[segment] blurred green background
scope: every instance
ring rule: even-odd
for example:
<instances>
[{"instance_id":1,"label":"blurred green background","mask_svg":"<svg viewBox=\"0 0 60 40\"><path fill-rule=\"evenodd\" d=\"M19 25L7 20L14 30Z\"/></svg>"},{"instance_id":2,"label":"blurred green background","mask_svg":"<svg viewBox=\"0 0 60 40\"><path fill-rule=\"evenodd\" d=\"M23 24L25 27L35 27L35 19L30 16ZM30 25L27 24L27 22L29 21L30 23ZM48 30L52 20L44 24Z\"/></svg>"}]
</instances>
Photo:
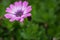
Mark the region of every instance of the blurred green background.
<instances>
[{"instance_id":1,"label":"blurred green background","mask_svg":"<svg viewBox=\"0 0 60 40\"><path fill-rule=\"evenodd\" d=\"M9 20L5 18L4 19L4 14L6 14L5 10L6 10L7 7L9 7L9 5L14 3L15 2L20 0L0 0L0 40L60 40L60 0L26 0L27 1L30 3L28 4L32 6L32 11L31 12L32 16L25 19L24 22L25 23L16 22L18 21L10 22L9 21ZM25 1L23 0L21 0L23 1Z\"/></svg>"}]
</instances>

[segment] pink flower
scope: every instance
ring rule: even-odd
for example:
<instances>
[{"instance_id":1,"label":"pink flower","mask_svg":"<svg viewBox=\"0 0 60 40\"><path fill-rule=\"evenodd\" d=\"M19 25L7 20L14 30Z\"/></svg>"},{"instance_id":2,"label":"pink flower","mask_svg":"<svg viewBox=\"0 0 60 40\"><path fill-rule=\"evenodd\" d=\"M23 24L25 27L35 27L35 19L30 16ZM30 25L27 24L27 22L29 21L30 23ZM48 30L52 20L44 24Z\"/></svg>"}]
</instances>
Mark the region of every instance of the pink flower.
<instances>
[{"instance_id":1,"label":"pink flower","mask_svg":"<svg viewBox=\"0 0 60 40\"><path fill-rule=\"evenodd\" d=\"M31 6L28 6L28 2L26 1L23 2L21 1L17 2L13 3L15 4L10 4L10 7L6 8L6 10L7 14L3 15L6 17L4 18L10 19L10 22L12 22L16 20L17 21L23 22L24 21L24 17L25 19L26 17L31 16L30 10L31 12L32 8Z\"/></svg>"}]
</instances>

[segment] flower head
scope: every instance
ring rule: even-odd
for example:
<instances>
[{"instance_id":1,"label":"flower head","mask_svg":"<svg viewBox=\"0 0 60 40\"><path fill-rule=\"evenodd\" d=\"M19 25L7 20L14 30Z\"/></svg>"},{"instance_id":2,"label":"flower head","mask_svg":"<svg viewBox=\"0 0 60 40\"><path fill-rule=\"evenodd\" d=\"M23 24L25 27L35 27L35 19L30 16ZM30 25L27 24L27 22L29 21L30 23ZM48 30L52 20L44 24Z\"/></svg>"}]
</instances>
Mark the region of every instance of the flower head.
<instances>
[{"instance_id":1,"label":"flower head","mask_svg":"<svg viewBox=\"0 0 60 40\"><path fill-rule=\"evenodd\" d=\"M7 18L10 19L11 22L16 21L14 20L22 22L25 20L23 19L29 16L31 16L30 10L31 12L32 8L31 6L28 6L28 2L26 1L23 2L21 1L18 2L13 3L15 4L10 4L10 7L6 8L6 10L7 14L3 15Z\"/></svg>"}]
</instances>

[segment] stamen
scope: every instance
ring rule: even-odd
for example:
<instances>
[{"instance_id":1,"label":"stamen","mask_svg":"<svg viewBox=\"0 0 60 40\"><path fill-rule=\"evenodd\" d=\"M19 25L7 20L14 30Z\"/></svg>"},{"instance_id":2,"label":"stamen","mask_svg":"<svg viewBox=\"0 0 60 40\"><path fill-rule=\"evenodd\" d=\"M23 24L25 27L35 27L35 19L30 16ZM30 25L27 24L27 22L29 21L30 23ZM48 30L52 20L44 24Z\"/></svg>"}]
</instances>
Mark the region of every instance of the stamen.
<instances>
[{"instance_id":1,"label":"stamen","mask_svg":"<svg viewBox=\"0 0 60 40\"><path fill-rule=\"evenodd\" d=\"M18 17L21 17L19 16L23 15L23 11L17 11L15 15Z\"/></svg>"}]
</instances>

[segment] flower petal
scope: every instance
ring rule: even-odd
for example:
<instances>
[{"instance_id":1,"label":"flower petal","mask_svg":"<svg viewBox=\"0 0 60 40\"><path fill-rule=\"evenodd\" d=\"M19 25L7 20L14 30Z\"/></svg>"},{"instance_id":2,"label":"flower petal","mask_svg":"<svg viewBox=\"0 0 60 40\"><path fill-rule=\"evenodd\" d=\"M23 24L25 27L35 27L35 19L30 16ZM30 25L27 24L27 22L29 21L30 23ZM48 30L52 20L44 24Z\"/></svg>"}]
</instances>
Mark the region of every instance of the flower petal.
<instances>
[{"instance_id":1,"label":"flower petal","mask_svg":"<svg viewBox=\"0 0 60 40\"><path fill-rule=\"evenodd\" d=\"M32 15L30 14L32 13L28 13L23 15L22 14L21 18L25 18Z\"/></svg>"},{"instance_id":2,"label":"flower petal","mask_svg":"<svg viewBox=\"0 0 60 40\"><path fill-rule=\"evenodd\" d=\"M21 10L22 6L22 1L17 2L14 3L15 5L14 11L15 9L16 11L19 10Z\"/></svg>"},{"instance_id":3,"label":"flower petal","mask_svg":"<svg viewBox=\"0 0 60 40\"><path fill-rule=\"evenodd\" d=\"M29 5L24 12L24 14L29 13L32 9L31 5L30 7Z\"/></svg>"},{"instance_id":4,"label":"flower petal","mask_svg":"<svg viewBox=\"0 0 60 40\"><path fill-rule=\"evenodd\" d=\"M19 7L22 7L22 1L19 1Z\"/></svg>"},{"instance_id":5,"label":"flower petal","mask_svg":"<svg viewBox=\"0 0 60 40\"><path fill-rule=\"evenodd\" d=\"M24 1L23 4L24 7L28 6L28 2L26 1Z\"/></svg>"},{"instance_id":6,"label":"flower petal","mask_svg":"<svg viewBox=\"0 0 60 40\"><path fill-rule=\"evenodd\" d=\"M11 18L12 16L13 15L8 13L4 15L6 18Z\"/></svg>"},{"instance_id":7,"label":"flower petal","mask_svg":"<svg viewBox=\"0 0 60 40\"><path fill-rule=\"evenodd\" d=\"M24 15L22 15L21 18L26 18L26 16Z\"/></svg>"},{"instance_id":8,"label":"flower petal","mask_svg":"<svg viewBox=\"0 0 60 40\"><path fill-rule=\"evenodd\" d=\"M16 20L15 19L12 18L8 21L12 22Z\"/></svg>"},{"instance_id":9,"label":"flower petal","mask_svg":"<svg viewBox=\"0 0 60 40\"><path fill-rule=\"evenodd\" d=\"M22 10L24 11L28 5L28 2L26 1L23 2Z\"/></svg>"},{"instance_id":10,"label":"flower petal","mask_svg":"<svg viewBox=\"0 0 60 40\"><path fill-rule=\"evenodd\" d=\"M9 21L12 22L16 20L16 16L14 14Z\"/></svg>"},{"instance_id":11,"label":"flower petal","mask_svg":"<svg viewBox=\"0 0 60 40\"><path fill-rule=\"evenodd\" d=\"M30 14L32 13L27 13L26 15L27 17L32 15Z\"/></svg>"},{"instance_id":12,"label":"flower petal","mask_svg":"<svg viewBox=\"0 0 60 40\"><path fill-rule=\"evenodd\" d=\"M13 13L13 12L10 8L6 8L6 12Z\"/></svg>"},{"instance_id":13,"label":"flower petal","mask_svg":"<svg viewBox=\"0 0 60 40\"><path fill-rule=\"evenodd\" d=\"M19 3L17 2L13 3L16 5L14 6L19 6Z\"/></svg>"},{"instance_id":14,"label":"flower petal","mask_svg":"<svg viewBox=\"0 0 60 40\"><path fill-rule=\"evenodd\" d=\"M12 4L11 3L10 8L13 14L14 13L16 12L14 11L17 11L15 6Z\"/></svg>"},{"instance_id":15,"label":"flower petal","mask_svg":"<svg viewBox=\"0 0 60 40\"><path fill-rule=\"evenodd\" d=\"M21 17L20 22L23 22L24 20L24 18L22 18Z\"/></svg>"},{"instance_id":16,"label":"flower petal","mask_svg":"<svg viewBox=\"0 0 60 40\"><path fill-rule=\"evenodd\" d=\"M14 7L14 5L12 4L10 4L10 8L13 9Z\"/></svg>"},{"instance_id":17,"label":"flower petal","mask_svg":"<svg viewBox=\"0 0 60 40\"><path fill-rule=\"evenodd\" d=\"M20 17L16 17L17 22L19 19L22 19Z\"/></svg>"}]
</instances>

